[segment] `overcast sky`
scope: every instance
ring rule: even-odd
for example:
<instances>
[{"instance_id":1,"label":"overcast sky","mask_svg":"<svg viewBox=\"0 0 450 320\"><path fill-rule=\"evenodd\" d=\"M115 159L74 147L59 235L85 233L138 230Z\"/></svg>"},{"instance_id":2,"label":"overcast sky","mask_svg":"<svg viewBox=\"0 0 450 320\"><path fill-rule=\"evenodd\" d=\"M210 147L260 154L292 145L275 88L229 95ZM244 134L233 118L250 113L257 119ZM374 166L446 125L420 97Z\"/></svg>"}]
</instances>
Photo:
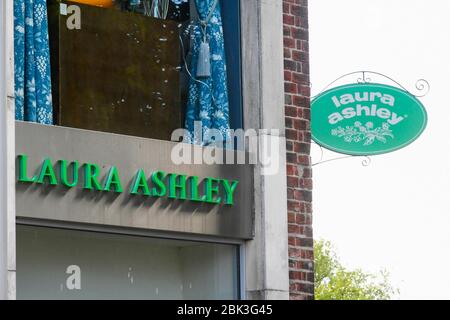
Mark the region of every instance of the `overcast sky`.
<instances>
[{"instance_id":1,"label":"overcast sky","mask_svg":"<svg viewBox=\"0 0 450 320\"><path fill-rule=\"evenodd\" d=\"M349 267L361 267L371 272L385 267L391 274L392 283L400 290L399 299L450 299L450 95L450 0L309 0L312 95L317 94L330 82L343 74L361 69L377 71L390 76L412 91L417 79L424 78L431 84L431 92L421 100L427 109L429 121L426 131L416 142L401 150L389 154L372 157L371 166L363 167L359 158L335 161L314 167L314 237L329 239L336 247L343 262ZM325 158L334 158L337 154L325 150ZM313 147L313 161L318 159L318 149Z\"/></svg>"}]
</instances>

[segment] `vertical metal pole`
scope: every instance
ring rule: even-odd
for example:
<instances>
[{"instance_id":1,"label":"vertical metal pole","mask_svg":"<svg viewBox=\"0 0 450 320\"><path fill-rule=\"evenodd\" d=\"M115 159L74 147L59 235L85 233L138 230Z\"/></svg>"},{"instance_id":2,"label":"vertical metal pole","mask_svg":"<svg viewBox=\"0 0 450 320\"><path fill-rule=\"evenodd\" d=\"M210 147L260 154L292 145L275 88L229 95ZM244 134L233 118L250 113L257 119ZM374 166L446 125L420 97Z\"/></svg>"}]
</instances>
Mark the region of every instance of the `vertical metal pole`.
<instances>
[{"instance_id":1,"label":"vertical metal pole","mask_svg":"<svg viewBox=\"0 0 450 320\"><path fill-rule=\"evenodd\" d=\"M0 299L16 299L16 284L15 280L16 270L15 237L15 132L14 109L14 49L13 26L13 0L1 0L0 5Z\"/></svg>"}]
</instances>

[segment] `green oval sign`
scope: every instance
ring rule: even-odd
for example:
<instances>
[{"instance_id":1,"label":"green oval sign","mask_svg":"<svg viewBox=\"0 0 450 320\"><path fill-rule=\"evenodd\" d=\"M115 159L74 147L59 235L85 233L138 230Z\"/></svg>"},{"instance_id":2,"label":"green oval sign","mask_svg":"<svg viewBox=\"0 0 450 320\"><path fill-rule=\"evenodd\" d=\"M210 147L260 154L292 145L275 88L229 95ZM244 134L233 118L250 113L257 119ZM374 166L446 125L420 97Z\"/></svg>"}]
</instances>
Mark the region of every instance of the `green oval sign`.
<instances>
[{"instance_id":1,"label":"green oval sign","mask_svg":"<svg viewBox=\"0 0 450 320\"><path fill-rule=\"evenodd\" d=\"M403 148L418 138L425 129L427 122L427 116L425 108L419 100L406 91L388 85L363 83L365 84L352 84L336 87L321 94L311 102L311 127L313 140L325 148L341 153L353 155L371 155L387 153Z\"/></svg>"}]
</instances>

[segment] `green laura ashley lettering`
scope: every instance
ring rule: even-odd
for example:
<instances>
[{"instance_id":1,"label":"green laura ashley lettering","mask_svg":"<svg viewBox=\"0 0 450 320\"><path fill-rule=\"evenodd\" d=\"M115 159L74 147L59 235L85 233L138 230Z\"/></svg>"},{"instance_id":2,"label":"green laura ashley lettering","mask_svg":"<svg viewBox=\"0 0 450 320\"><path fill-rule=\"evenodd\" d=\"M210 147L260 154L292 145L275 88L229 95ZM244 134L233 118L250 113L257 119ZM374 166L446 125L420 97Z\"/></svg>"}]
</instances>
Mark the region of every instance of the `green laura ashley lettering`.
<instances>
[{"instance_id":1,"label":"green laura ashley lettering","mask_svg":"<svg viewBox=\"0 0 450 320\"><path fill-rule=\"evenodd\" d=\"M86 163L84 166L85 172L84 178L85 180L84 185L84 189L91 190L96 189L94 190L102 191L103 189L98 180L98 177L100 173L100 169L99 165L95 164Z\"/></svg>"},{"instance_id":2,"label":"green laura ashley lettering","mask_svg":"<svg viewBox=\"0 0 450 320\"><path fill-rule=\"evenodd\" d=\"M121 184L118 171L116 167L114 166L112 167L111 167L107 176L103 190L108 192L111 191L111 188L114 187L116 193L122 193L123 190Z\"/></svg>"},{"instance_id":3,"label":"green laura ashley lettering","mask_svg":"<svg viewBox=\"0 0 450 320\"><path fill-rule=\"evenodd\" d=\"M225 204L230 205L234 205L234 193L236 189L239 182L236 180L231 181L231 185L230 182L230 181L222 179L221 181L225 191L226 197Z\"/></svg>"},{"instance_id":4,"label":"green laura ashley lettering","mask_svg":"<svg viewBox=\"0 0 450 320\"><path fill-rule=\"evenodd\" d=\"M164 180L168 174L163 171L155 171L151 176L151 180L153 185L152 190L152 195L158 197L162 197L166 195L167 191L166 184L165 186Z\"/></svg>"},{"instance_id":5,"label":"green laura ashley lettering","mask_svg":"<svg viewBox=\"0 0 450 320\"><path fill-rule=\"evenodd\" d=\"M142 194L143 195L150 196L150 193L148 184L146 178L145 173L143 169L140 169L135 176L134 181L132 184L130 193L134 195Z\"/></svg>"},{"instance_id":6,"label":"green laura ashley lettering","mask_svg":"<svg viewBox=\"0 0 450 320\"><path fill-rule=\"evenodd\" d=\"M162 197L166 195L166 186L164 183L164 179L167 174L163 171L158 171L154 172L151 176L151 182L153 186L151 190L150 190L146 175L144 170L140 169L135 176L134 180L131 187L130 194L137 195L151 196Z\"/></svg>"},{"instance_id":7,"label":"green laura ashley lettering","mask_svg":"<svg viewBox=\"0 0 450 320\"><path fill-rule=\"evenodd\" d=\"M220 180L215 178L207 177L205 180L205 194L203 198L205 202L210 203L217 204L221 202L221 197L217 194L219 194L219 184Z\"/></svg>"},{"instance_id":8,"label":"green laura ashley lettering","mask_svg":"<svg viewBox=\"0 0 450 320\"><path fill-rule=\"evenodd\" d=\"M18 180L21 182L28 183L33 183L36 181L37 177L35 176L32 178L28 178L27 171L27 164L28 156L26 155L20 155L18 156L19 162L19 176Z\"/></svg>"},{"instance_id":9,"label":"green laura ashley lettering","mask_svg":"<svg viewBox=\"0 0 450 320\"><path fill-rule=\"evenodd\" d=\"M210 177L206 177L202 182L198 176L188 176L183 174L169 173L162 171L154 171L148 177L143 169L139 169L134 176L129 190L129 194L138 196L153 197L167 197L171 199L186 200L194 202L216 204L235 205L235 193L239 182L236 180L229 180ZM110 167L106 175L103 175L101 167L97 164L89 163L84 163L81 167L79 161L59 160L59 175L56 175L56 171L50 158L45 158L39 169L39 173L34 176L30 176L28 172L28 156L24 154L18 156L18 181L24 183L33 183L55 185L59 184L67 188L73 188L77 186L86 190L123 193L123 186L118 169L114 166ZM79 176L80 167L84 174Z\"/></svg>"},{"instance_id":10,"label":"green laura ashley lettering","mask_svg":"<svg viewBox=\"0 0 450 320\"><path fill-rule=\"evenodd\" d=\"M65 186L69 188L75 187L78 183L78 175L79 165L78 161L74 161L71 163L72 167L72 182L68 182L68 161L66 160L60 160L60 175L61 183Z\"/></svg>"},{"instance_id":11,"label":"green laura ashley lettering","mask_svg":"<svg viewBox=\"0 0 450 320\"><path fill-rule=\"evenodd\" d=\"M172 173L170 174L169 175L169 198L175 199L186 200L187 198L187 176L185 175L181 175ZM177 189L179 192L179 196L177 197Z\"/></svg>"},{"instance_id":12,"label":"green laura ashley lettering","mask_svg":"<svg viewBox=\"0 0 450 320\"><path fill-rule=\"evenodd\" d=\"M190 187L191 195L190 200L196 202L202 202L203 200L203 199L199 194L199 177L197 176L193 176L189 178L190 182Z\"/></svg>"},{"instance_id":13,"label":"green laura ashley lettering","mask_svg":"<svg viewBox=\"0 0 450 320\"><path fill-rule=\"evenodd\" d=\"M38 178L36 182L40 184L43 184L46 177L50 185L57 185L57 181L56 177L51 160L49 159L45 159L41 167L41 170Z\"/></svg>"}]
</instances>

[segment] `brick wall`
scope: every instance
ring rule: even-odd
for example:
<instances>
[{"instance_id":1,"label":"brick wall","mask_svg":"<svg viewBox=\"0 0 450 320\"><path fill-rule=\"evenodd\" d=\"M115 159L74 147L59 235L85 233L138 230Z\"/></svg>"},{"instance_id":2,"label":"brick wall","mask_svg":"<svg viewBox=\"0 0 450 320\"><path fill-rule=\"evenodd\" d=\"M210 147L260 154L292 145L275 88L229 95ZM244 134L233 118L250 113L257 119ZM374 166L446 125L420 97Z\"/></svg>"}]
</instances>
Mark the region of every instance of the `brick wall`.
<instances>
[{"instance_id":1,"label":"brick wall","mask_svg":"<svg viewBox=\"0 0 450 320\"><path fill-rule=\"evenodd\" d=\"M284 47L285 107L286 136L287 140L287 176L289 247L290 289L290 299L314 299L314 291L313 246L312 221L312 175L310 153L310 89L309 66L308 29L308 0L283 0Z\"/></svg>"}]
</instances>

